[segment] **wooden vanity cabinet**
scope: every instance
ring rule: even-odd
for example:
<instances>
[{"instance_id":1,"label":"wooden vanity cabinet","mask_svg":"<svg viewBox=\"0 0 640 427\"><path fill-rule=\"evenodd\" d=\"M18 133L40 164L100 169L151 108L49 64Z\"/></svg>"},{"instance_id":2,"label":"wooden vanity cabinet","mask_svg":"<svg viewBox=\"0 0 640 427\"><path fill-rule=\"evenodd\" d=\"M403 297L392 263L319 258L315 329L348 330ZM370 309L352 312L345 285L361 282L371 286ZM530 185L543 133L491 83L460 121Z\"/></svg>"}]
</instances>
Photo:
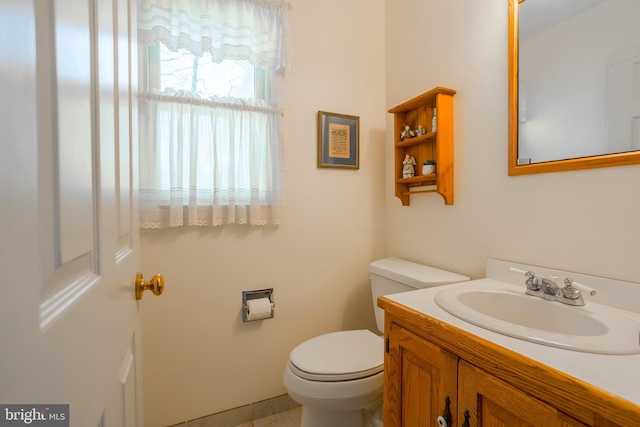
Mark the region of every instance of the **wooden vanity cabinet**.
<instances>
[{"instance_id":1,"label":"wooden vanity cabinet","mask_svg":"<svg viewBox=\"0 0 640 427\"><path fill-rule=\"evenodd\" d=\"M522 426L567 427L574 426L585 427L585 425L565 414L548 405L468 363L461 359L458 368L458 420L464 422L465 417L464 412L469 411L469 426L501 426L518 427Z\"/></svg>"},{"instance_id":2,"label":"wooden vanity cabinet","mask_svg":"<svg viewBox=\"0 0 640 427\"><path fill-rule=\"evenodd\" d=\"M456 411L457 387L457 370L458 358L421 338L393 324L389 339L389 351L385 366L385 401L385 427L413 426L411 427L437 425L436 419L443 414L447 405L452 416Z\"/></svg>"},{"instance_id":3,"label":"wooden vanity cabinet","mask_svg":"<svg viewBox=\"0 0 640 427\"><path fill-rule=\"evenodd\" d=\"M403 427L436 426L438 417L444 415L447 405L451 416L451 426L463 426L465 418L465 410L469 412L469 426L536 426L553 427L586 426L461 359L393 323L389 337L389 345L388 362L385 366L386 379L385 398L385 426Z\"/></svg>"},{"instance_id":4,"label":"wooden vanity cabinet","mask_svg":"<svg viewBox=\"0 0 640 427\"><path fill-rule=\"evenodd\" d=\"M386 339L385 358L384 427L407 427L438 426L438 417L443 415L447 397L452 418L449 427L495 427L500 426L517 427L522 426L545 427L591 426L600 427L640 427L640 408L578 380L424 314L412 310L381 296L377 304L385 310L385 335ZM468 411L468 422L464 421Z\"/></svg>"}]
</instances>

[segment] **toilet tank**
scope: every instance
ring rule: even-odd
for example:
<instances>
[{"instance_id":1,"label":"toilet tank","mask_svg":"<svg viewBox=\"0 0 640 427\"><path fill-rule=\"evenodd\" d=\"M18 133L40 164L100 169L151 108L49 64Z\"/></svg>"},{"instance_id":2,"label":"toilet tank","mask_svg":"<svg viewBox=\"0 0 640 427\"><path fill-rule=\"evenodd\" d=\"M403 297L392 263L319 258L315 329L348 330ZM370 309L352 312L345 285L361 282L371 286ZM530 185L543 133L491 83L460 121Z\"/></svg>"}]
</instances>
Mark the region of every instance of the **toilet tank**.
<instances>
[{"instance_id":1,"label":"toilet tank","mask_svg":"<svg viewBox=\"0 0 640 427\"><path fill-rule=\"evenodd\" d=\"M373 303L378 330L384 334L384 311L377 307L377 298L382 295L387 295L419 289L467 281L471 279L468 277L451 272L396 258L384 258L370 263L370 277L372 289Z\"/></svg>"}]
</instances>

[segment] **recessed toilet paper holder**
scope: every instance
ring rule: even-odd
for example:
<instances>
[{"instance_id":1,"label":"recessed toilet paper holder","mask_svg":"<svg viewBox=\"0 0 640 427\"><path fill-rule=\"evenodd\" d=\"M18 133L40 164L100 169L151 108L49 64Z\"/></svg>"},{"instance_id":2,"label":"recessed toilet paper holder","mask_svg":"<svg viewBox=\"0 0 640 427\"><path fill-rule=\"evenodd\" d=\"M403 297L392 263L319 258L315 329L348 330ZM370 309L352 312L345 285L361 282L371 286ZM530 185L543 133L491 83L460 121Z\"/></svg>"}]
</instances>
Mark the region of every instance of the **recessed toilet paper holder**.
<instances>
[{"instance_id":1,"label":"recessed toilet paper holder","mask_svg":"<svg viewBox=\"0 0 640 427\"><path fill-rule=\"evenodd\" d=\"M260 320L269 319L274 317L274 309L275 305L274 300L274 288L265 288L267 289L250 290L246 291L242 291L242 314L243 322L246 322ZM270 302L271 308L269 317L264 317L257 319L248 319L249 311L248 301L258 299L262 299L267 297Z\"/></svg>"}]
</instances>

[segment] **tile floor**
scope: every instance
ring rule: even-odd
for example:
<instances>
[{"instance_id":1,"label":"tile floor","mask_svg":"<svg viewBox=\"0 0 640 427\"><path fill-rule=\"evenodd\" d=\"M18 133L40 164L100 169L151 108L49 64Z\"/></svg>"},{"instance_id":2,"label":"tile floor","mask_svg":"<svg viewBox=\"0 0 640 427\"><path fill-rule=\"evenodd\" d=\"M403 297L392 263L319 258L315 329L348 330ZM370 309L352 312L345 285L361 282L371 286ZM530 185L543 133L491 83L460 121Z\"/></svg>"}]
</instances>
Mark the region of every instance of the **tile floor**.
<instances>
[{"instance_id":1,"label":"tile floor","mask_svg":"<svg viewBox=\"0 0 640 427\"><path fill-rule=\"evenodd\" d=\"M253 403L229 410L181 423L175 424L170 427L300 427L302 412L302 407L287 395L283 395L277 397Z\"/></svg>"},{"instance_id":2,"label":"tile floor","mask_svg":"<svg viewBox=\"0 0 640 427\"><path fill-rule=\"evenodd\" d=\"M241 424L235 427L300 427L302 410L301 406L296 408L274 414L269 416L245 423Z\"/></svg>"}]
</instances>

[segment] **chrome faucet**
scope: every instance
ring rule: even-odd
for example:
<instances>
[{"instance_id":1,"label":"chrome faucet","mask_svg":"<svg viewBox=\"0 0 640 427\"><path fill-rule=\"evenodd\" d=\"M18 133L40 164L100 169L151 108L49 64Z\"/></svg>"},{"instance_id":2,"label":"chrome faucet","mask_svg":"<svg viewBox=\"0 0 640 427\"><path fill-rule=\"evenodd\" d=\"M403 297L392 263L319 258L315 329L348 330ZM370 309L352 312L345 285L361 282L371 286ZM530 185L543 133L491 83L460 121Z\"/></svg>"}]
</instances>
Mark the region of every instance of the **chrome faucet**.
<instances>
[{"instance_id":1,"label":"chrome faucet","mask_svg":"<svg viewBox=\"0 0 640 427\"><path fill-rule=\"evenodd\" d=\"M560 288L557 284L558 276L550 276L550 279L543 278L541 279L543 292L547 295L550 295L555 297L559 296L562 292Z\"/></svg>"},{"instance_id":2,"label":"chrome faucet","mask_svg":"<svg viewBox=\"0 0 640 427\"><path fill-rule=\"evenodd\" d=\"M557 301L566 304L577 306L582 306L585 304L582 296L580 290L587 292L591 295L595 295L596 291L593 289L575 282L570 278L566 278L564 282L565 287L561 288L557 285L558 276L550 276L550 278L545 278L537 277L533 271L526 271L511 267L509 271L527 275L526 286L526 294L553 301Z\"/></svg>"},{"instance_id":3,"label":"chrome faucet","mask_svg":"<svg viewBox=\"0 0 640 427\"><path fill-rule=\"evenodd\" d=\"M562 295L562 290L557 284L558 276L551 276L549 279L540 277L536 277L532 271L528 271L526 274L528 278L525 283L526 283L527 289L526 293L529 295L535 296L550 300L557 300L558 296Z\"/></svg>"}]
</instances>

